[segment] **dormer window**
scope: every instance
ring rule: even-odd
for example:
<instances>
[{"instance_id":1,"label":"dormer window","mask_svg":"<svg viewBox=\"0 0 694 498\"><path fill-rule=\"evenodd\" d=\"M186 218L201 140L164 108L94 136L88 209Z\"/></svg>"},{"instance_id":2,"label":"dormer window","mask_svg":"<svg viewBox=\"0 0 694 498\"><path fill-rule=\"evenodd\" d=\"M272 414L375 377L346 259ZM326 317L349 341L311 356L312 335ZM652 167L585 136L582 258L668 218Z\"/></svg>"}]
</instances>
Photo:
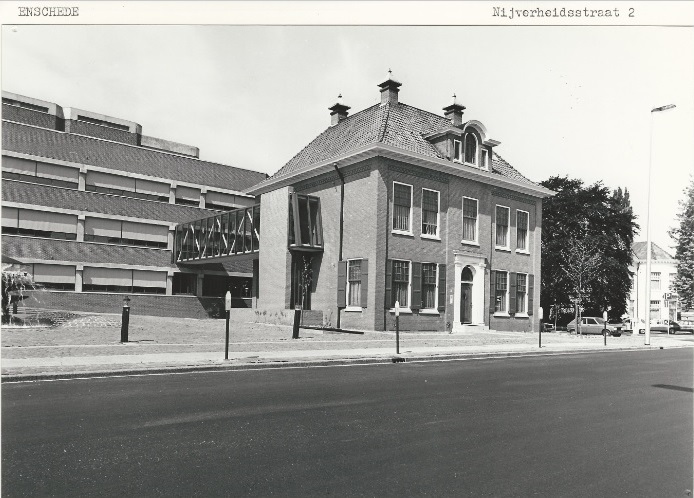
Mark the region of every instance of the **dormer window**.
<instances>
[{"instance_id":1,"label":"dormer window","mask_svg":"<svg viewBox=\"0 0 694 498\"><path fill-rule=\"evenodd\" d=\"M453 141L454 145L454 160L460 162L462 162L463 158L462 149L462 142L459 140L455 140Z\"/></svg>"},{"instance_id":2,"label":"dormer window","mask_svg":"<svg viewBox=\"0 0 694 498\"><path fill-rule=\"evenodd\" d=\"M477 166L477 140L476 136L472 133L467 133L465 137L465 163Z\"/></svg>"}]
</instances>

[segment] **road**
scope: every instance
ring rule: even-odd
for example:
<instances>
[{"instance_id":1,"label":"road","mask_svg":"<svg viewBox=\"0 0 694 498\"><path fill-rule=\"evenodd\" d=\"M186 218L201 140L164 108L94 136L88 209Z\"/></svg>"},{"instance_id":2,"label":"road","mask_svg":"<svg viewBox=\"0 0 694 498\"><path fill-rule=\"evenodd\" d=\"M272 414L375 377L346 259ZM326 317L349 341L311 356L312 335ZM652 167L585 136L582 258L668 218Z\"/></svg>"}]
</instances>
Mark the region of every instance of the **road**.
<instances>
[{"instance_id":1,"label":"road","mask_svg":"<svg viewBox=\"0 0 694 498\"><path fill-rule=\"evenodd\" d=\"M2 496L8 496L380 496L503 496L678 497L692 489L693 349L662 350L489 360L163 375L8 384L2 384Z\"/></svg>"}]
</instances>

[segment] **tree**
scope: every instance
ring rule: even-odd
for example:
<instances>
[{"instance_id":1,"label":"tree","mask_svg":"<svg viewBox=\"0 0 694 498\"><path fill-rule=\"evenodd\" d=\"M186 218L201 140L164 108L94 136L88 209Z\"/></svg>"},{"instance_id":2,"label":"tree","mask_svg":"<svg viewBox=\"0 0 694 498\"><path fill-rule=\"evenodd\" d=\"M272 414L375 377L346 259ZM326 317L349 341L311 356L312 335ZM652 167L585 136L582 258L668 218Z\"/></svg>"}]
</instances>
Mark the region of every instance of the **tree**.
<instances>
[{"instance_id":1,"label":"tree","mask_svg":"<svg viewBox=\"0 0 694 498\"><path fill-rule=\"evenodd\" d=\"M565 310L562 320L568 321L572 310L571 302L577 298L575 283L567 271L577 262L573 259L582 243L585 250L600 256L596 271L590 273L588 281L583 281L584 288L590 290L581 295L581 305L585 313L601 316L603 311L609 310L610 317L620 317L627 311L627 300L631 285L631 274L629 267L632 261L632 246L635 232L638 228L630 202L628 190L620 188L612 192L600 182L585 187L582 180L554 176L540 184L555 191L556 195L543 201L541 300L542 308L559 307Z\"/></svg>"},{"instance_id":2,"label":"tree","mask_svg":"<svg viewBox=\"0 0 694 498\"><path fill-rule=\"evenodd\" d=\"M679 226L669 231L670 235L676 243L676 250L675 257L677 261L677 272L673 288L678 294L682 309L689 310L694 310L694 177L685 189L685 198L679 201L680 211L677 215Z\"/></svg>"},{"instance_id":3,"label":"tree","mask_svg":"<svg viewBox=\"0 0 694 498\"><path fill-rule=\"evenodd\" d=\"M575 308L577 329L577 333L581 333L580 321L581 315L581 309L585 296L590 296L593 291L593 286L596 281L596 277L602 263L601 255L596 251L594 242L589 239L569 239L566 246L562 252L562 256L563 264L560 268L564 274L571 291L572 300L575 304Z\"/></svg>"},{"instance_id":4,"label":"tree","mask_svg":"<svg viewBox=\"0 0 694 498\"><path fill-rule=\"evenodd\" d=\"M2 323L8 323L10 316L10 305L13 300L13 296L17 299L21 299L23 291L35 289L35 285L30 274L23 272L4 269L2 271L1 295L2 299Z\"/></svg>"}]
</instances>

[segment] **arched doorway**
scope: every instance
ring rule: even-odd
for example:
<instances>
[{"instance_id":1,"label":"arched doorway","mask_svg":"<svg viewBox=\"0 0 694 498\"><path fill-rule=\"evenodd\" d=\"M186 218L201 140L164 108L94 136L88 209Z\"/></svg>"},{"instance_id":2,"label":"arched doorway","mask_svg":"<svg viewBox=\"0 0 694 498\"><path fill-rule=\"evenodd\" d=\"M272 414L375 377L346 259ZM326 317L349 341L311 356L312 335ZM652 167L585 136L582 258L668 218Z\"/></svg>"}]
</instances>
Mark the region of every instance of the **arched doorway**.
<instances>
[{"instance_id":1,"label":"arched doorway","mask_svg":"<svg viewBox=\"0 0 694 498\"><path fill-rule=\"evenodd\" d=\"M461 272L461 290L460 297L461 295L460 308L460 322L463 324L468 324L472 323L472 297L473 277L473 273L470 267L466 265Z\"/></svg>"}]
</instances>

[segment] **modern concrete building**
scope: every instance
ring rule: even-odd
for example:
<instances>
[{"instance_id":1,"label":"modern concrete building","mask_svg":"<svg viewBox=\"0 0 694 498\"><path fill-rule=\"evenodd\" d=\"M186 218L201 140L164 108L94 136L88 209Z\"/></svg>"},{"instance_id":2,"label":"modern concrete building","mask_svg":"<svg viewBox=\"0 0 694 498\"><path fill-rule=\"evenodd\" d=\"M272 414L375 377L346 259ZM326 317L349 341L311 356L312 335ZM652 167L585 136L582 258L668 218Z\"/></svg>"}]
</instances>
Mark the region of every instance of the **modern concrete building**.
<instances>
[{"instance_id":1,"label":"modern concrete building","mask_svg":"<svg viewBox=\"0 0 694 498\"><path fill-rule=\"evenodd\" d=\"M668 301L664 294L671 292L671 287L677 273L677 262L674 257L655 243L651 242L651 274L649 280L646 273L647 247L647 242L633 242L633 261L631 269L633 274L628 311L630 319L637 321L645 321L647 313L645 312L646 284L651 286L650 304L648 315L650 320L655 321L670 319L670 309Z\"/></svg>"},{"instance_id":2,"label":"modern concrete building","mask_svg":"<svg viewBox=\"0 0 694 498\"><path fill-rule=\"evenodd\" d=\"M31 274L48 291L34 294L39 302L32 301L32 306L78 310L119 311L125 293L133 298L133 313L178 316L206 316L218 314L221 296L231 288L235 306L252 306L252 260L234 260L189 266L173 262L174 229L179 223L254 204L254 197L246 192L248 188L267 178L265 174L201 160L197 148L143 135L141 126L137 123L19 95L2 92L2 261Z\"/></svg>"},{"instance_id":3,"label":"modern concrete building","mask_svg":"<svg viewBox=\"0 0 694 498\"><path fill-rule=\"evenodd\" d=\"M321 312L324 324L345 329L393 330L396 301L401 309L401 330L464 330L468 328L527 331L537 330L540 287L542 200L553 193L525 177L494 152L498 143L481 121L464 118L464 107L455 101L443 109L443 116L399 102L401 83L390 77L378 86L381 102L349 116L349 107L340 101L330 108L330 125L276 173L247 191L260 198L262 229L260 233L257 307L267 310L286 310L297 306Z\"/></svg>"}]
</instances>

